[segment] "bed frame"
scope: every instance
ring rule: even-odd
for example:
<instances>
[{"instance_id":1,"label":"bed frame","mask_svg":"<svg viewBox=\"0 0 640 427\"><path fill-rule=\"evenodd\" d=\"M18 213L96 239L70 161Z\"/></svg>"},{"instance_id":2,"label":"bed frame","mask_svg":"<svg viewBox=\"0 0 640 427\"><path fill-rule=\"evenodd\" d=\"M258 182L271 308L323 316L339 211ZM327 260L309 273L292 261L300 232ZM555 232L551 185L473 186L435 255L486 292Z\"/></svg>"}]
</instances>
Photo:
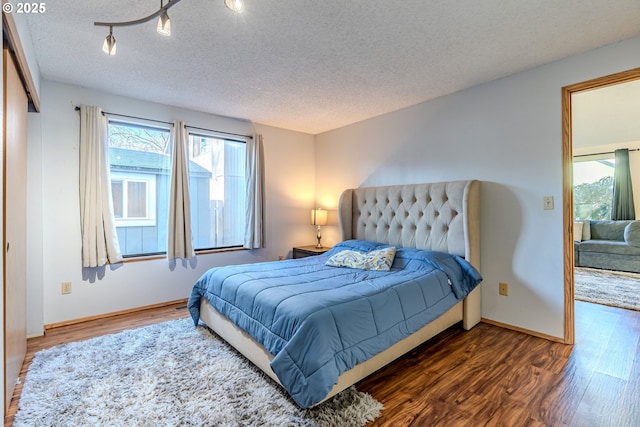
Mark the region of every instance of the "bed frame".
<instances>
[{"instance_id":1,"label":"bed frame","mask_svg":"<svg viewBox=\"0 0 640 427\"><path fill-rule=\"evenodd\" d=\"M339 215L343 240L356 239L375 241L397 246L440 251L462 256L479 270L480 264L479 225L479 182L475 180L362 188L345 190L340 198ZM359 381L441 332L461 321L466 331L480 322L480 287L477 287L463 300L437 319L384 351L340 375L338 382L323 400L327 399ZM201 320L276 382L281 383L269 365L274 356L260 344L213 308L203 297L201 303Z\"/></svg>"}]
</instances>

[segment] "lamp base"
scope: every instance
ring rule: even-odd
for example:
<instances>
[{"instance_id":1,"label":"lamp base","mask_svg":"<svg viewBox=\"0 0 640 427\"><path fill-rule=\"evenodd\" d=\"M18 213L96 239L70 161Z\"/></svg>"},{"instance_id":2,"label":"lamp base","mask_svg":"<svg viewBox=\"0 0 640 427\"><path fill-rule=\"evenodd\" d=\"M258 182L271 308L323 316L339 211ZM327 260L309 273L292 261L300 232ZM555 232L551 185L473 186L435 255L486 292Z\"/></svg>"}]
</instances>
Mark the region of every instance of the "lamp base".
<instances>
[{"instance_id":1,"label":"lamp base","mask_svg":"<svg viewBox=\"0 0 640 427\"><path fill-rule=\"evenodd\" d=\"M318 249L324 248L323 247L321 244L321 239L320 226L317 226L317 234L316 236L317 240L317 244L315 247Z\"/></svg>"}]
</instances>

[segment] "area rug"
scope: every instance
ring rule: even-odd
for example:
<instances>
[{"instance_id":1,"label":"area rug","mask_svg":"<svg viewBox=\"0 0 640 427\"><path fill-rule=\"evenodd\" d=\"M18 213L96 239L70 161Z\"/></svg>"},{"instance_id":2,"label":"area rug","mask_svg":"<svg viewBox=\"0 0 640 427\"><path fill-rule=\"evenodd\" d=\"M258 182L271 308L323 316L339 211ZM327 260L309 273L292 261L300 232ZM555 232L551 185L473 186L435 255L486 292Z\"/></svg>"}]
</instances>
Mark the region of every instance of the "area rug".
<instances>
[{"instance_id":1,"label":"area rug","mask_svg":"<svg viewBox=\"0 0 640 427\"><path fill-rule=\"evenodd\" d=\"M576 267L574 271L574 287L575 299L600 304L635 310L640 311L640 274L596 269L588 268Z\"/></svg>"},{"instance_id":2,"label":"area rug","mask_svg":"<svg viewBox=\"0 0 640 427\"><path fill-rule=\"evenodd\" d=\"M383 406L372 397L351 387L328 401L311 409L301 410L280 387L205 327L195 328L191 319L181 319L95 338L86 341L61 345L36 353L27 373L13 426L302 426L362 426L379 416Z\"/></svg>"}]
</instances>

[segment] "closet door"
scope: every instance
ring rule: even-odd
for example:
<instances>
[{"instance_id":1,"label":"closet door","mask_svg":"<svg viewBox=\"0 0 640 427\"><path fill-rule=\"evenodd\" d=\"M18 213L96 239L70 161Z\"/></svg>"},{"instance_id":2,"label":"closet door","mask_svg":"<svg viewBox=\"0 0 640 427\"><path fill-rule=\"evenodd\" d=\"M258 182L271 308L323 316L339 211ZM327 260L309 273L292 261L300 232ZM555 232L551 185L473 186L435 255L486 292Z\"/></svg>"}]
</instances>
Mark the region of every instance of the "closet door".
<instances>
[{"instance_id":1,"label":"closet door","mask_svg":"<svg viewBox=\"0 0 640 427\"><path fill-rule=\"evenodd\" d=\"M3 49L4 87L4 205L4 299L5 377L5 415L9 406L15 385L23 363L26 352L26 183L26 148L28 99L13 59L6 49Z\"/></svg>"}]
</instances>

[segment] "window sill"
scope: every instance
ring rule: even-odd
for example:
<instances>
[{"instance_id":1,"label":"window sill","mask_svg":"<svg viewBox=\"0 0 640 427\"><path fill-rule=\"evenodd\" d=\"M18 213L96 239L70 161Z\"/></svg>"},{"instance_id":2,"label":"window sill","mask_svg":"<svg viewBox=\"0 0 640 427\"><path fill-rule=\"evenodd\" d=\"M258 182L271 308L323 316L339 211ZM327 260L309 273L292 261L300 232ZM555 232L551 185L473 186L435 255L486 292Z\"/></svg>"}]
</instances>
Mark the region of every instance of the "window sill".
<instances>
[{"instance_id":1,"label":"window sill","mask_svg":"<svg viewBox=\"0 0 640 427\"><path fill-rule=\"evenodd\" d=\"M132 256L123 259L122 263L127 263L145 261L151 260L166 259L166 252L161 254L147 255ZM242 247L234 247L232 248L209 249L199 250L195 250L196 256L201 255L216 253L232 252L249 250L248 248Z\"/></svg>"},{"instance_id":2,"label":"window sill","mask_svg":"<svg viewBox=\"0 0 640 427\"><path fill-rule=\"evenodd\" d=\"M230 248L208 249L196 250L196 255L198 255L216 253L230 252L243 251L249 250L248 248L242 247L230 247Z\"/></svg>"}]
</instances>

